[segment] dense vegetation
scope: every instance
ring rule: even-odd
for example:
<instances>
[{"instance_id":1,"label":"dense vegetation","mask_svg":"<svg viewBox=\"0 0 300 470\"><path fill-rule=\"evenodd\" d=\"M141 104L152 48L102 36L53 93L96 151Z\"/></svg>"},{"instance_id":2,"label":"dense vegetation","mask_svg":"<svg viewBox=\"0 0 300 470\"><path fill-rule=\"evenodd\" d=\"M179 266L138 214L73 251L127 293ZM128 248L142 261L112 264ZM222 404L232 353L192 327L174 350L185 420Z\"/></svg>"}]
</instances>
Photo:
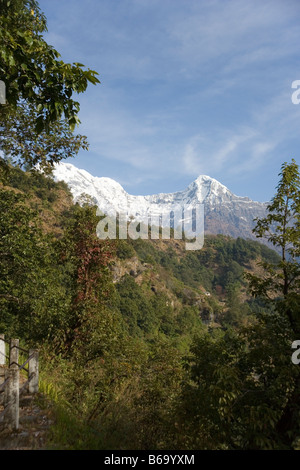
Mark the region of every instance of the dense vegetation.
<instances>
[{"instance_id":1,"label":"dense vegetation","mask_svg":"<svg viewBox=\"0 0 300 470\"><path fill-rule=\"evenodd\" d=\"M96 208L87 201L82 205L73 204L66 186L38 173L12 168L0 193L1 263L0 301L1 307L1 330L8 336L21 338L25 345L39 346L43 360L42 388L56 399L58 418L51 445L58 448L147 449L245 449L296 448L299 433L296 409L286 431L281 423L286 407L295 391L298 369L291 361L291 345L295 332L275 301L267 302L263 295L250 295L246 272L253 285L260 274L259 262L266 266L280 267L281 257L273 250L257 242L220 236L207 236L202 251L186 251L181 240L130 240L102 241L96 237ZM293 300L299 308L299 290L293 289Z\"/></svg>"},{"instance_id":2,"label":"dense vegetation","mask_svg":"<svg viewBox=\"0 0 300 470\"><path fill-rule=\"evenodd\" d=\"M86 90L88 82L97 84L96 73L77 63L65 64L57 53L44 39L46 20L36 0L0 0L0 28L3 44L0 55L0 72L6 78L7 105L0 107L0 329L7 337L19 337L24 346L39 347L41 357L41 388L55 404L56 421L49 443L50 448L69 449L300 449L300 367L296 350L296 361L292 361L292 343L300 340L300 177L295 161L282 164L279 183L265 219L257 220L255 235L272 243L276 251L256 242L222 236L206 236L203 250L185 252L183 240L101 240L96 236L97 210L85 196L79 204L73 204L68 188L46 176L54 164L88 146L85 136L73 134L78 118L79 105L71 96ZM37 164L44 169L44 175L34 170Z\"/></svg>"}]
</instances>

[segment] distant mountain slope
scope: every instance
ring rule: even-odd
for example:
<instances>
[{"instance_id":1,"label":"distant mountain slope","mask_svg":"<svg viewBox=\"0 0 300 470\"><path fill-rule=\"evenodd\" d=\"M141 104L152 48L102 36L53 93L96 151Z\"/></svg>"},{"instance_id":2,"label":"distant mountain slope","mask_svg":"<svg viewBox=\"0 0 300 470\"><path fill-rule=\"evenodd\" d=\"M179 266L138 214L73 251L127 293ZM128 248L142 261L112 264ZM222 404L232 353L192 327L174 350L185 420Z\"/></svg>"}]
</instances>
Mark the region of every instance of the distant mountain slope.
<instances>
[{"instance_id":1,"label":"distant mountain slope","mask_svg":"<svg viewBox=\"0 0 300 470\"><path fill-rule=\"evenodd\" d=\"M201 175L184 190L172 193L165 193L143 196L136 196L128 194L120 184L110 178L93 176L86 171L78 168L68 163L59 163L54 169L53 174L55 181L66 181L76 202L83 193L91 196L96 205L105 213L110 215L116 212L128 211L128 215L135 217L150 214L156 216L169 213L183 206L191 208L203 203L205 219L204 223L205 233L230 235L228 236L255 239L251 229L256 225L253 221L256 217L260 218L265 216L267 203L255 202L246 197L237 196L215 179L205 175Z\"/></svg>"}]
</instances>

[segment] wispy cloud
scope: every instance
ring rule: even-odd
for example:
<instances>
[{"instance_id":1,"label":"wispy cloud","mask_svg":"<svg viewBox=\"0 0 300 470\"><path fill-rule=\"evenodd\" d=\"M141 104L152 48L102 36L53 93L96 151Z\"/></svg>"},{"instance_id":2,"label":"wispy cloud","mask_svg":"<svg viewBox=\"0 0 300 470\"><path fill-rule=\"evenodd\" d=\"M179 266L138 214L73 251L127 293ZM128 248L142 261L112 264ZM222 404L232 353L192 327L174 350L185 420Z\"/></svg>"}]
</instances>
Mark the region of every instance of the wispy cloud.
<instances>
[{"instance_id":1,"label":"wispy cloud","mask_svg":"<svg viewBox=\"0 0 300 470\"><path fill-rule=\"evenodd\" d=\"M245 148L253 148L255 140L257 137L257 132L252 129L240 129L236 132L233 132L229 135L225 136L224 131L216 130L214 140L200 136L195 136L187 144L182 159L183 167L183 171L195 177L204 170L210 174L215 174L228 173L234 168L235 173L241 166L241 155L245 154Z\"/></svg>"},{"instance_id":2,"label":"wispy cloud","mask_svg":"<svg viewBox=\"0 0 300 470\"><path fill-rule=\"evenodd\" d=\"M208 134L203 133L194 136L187 142L182 155L183 168L185 173L195 176L204 170L220 177L228 175L244 176L254 174L261 168L266 167L274 160L274 154L278 158L284 159L288 157L284 153L280 158L276 152L293 139L300 138L300 107L292 105L290 97L292 91L288 88L279 96L272 96L269 101L260 105L256 104L250 115L249 126L238 125L227 128L217 128L211 128Z\"/></svg>"}]
</instances>

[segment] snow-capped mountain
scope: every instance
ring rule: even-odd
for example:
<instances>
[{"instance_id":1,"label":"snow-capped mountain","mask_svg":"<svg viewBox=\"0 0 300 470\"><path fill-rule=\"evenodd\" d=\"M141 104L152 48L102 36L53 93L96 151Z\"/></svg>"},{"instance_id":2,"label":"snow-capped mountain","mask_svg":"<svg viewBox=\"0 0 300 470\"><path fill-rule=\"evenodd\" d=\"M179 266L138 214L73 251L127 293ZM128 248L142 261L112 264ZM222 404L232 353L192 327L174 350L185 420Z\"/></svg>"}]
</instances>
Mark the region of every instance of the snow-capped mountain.
<instances>
[{"instance_id":1,"label":"snow-capped mountain","mask_svg":"<svg viewBox=\"0 0 300 470\"><path fill-rule=\"evenodd\" d=\"M200 205L204 208L204 227L205 233L222 234L229 235L233 237L254 238L252 230L255 224L253 220L256 217L260 218L265 216L267 203L255 202L246 197L240 197L235 195L227 188L215 179L205 175L201 175L184 190L172 193L165 193L143 196L136 196L128 194L120 184L110 178L104 177L94 177L86 171L78 168L68 163L58 163L53 171L55 181L65 181L69 187L75 201L79 201L83 194L88 194L101 211L108 215L114 215L115 213L126 212L128 217L143 220L150 214L153 218L161 216L161 220L171 212L177 215L182 212L182 207L192 210Z\"/></svg>"}]
</instances>

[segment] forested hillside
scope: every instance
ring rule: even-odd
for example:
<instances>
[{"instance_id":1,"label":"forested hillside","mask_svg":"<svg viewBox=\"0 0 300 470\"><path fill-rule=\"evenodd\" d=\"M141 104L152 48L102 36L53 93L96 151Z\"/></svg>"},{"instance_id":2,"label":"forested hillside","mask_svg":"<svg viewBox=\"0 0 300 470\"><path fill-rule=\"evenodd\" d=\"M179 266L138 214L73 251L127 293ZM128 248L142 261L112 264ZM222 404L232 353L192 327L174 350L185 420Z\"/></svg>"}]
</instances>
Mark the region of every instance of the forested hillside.
<instances>
[{"instance_id":1,"label":"forested hillside","mask_svg":"<svg viewBox=\"0 0 300 470\"><path fill-rule=\"evenodd\" d=\"M16 167L11 167L5 183L1 188L1 282L0 286L1 320L0 329L8 336L21 338L25 345L39 346L42 359L42 387L55 398L58 416L50 445L60 448L153 449L281 448L287 446L276 427L294 378L295 368L291 367L290 341L294 339L285 318L274 311L274 307L251 294L246 274L255 277L262 275L263 266L279 265L280 257L276 252L257 242L220 236L207 236L202 250L186 252L183 240L98 240L96 233L97 222L96 209L85 196L81 205L73 203L67 186L37 172L25 172Z\"/></svg>"},{"instance_id":2,"label":"forested hillside","mask_svg":"<svg viewBox=\"0 0 300 470\"><path fill-rule=\"evenodd\" d=\"M255 220L254 233L258 241L222 236L206 236L203 249L195 251L185 251L184 240L99 240L96 230L99 219L91 199L83 194L79 205L74 203L66 184L54 182L51 176L54 164L71 157L88 148L87 137L75 133L80 107L77 96L99 82L96 72L77 62L65 63L58 52L46 42L47 21L36 0L0 0L0 30L2 41L0 59L1 81L0 128L0 332L7 338L19 338L21 347L40 349L40 390L52 406L55 419L46 444L47 449L162 450L231 450L300 449L300 174L295 159L282 164L277 187L267 209L267 215ZM274 251L258 242L265 239L273 246Z\"/></svg>"},{"instance_id":3,"label":"forested hillside","mask_svg":"<svg viewBox=\"0 0 300 470\"><path fill-rule=\"evenodd\" d=\"M8 317L14 309L11 334L18 334L25 329L23 324L17 329L18 317L25 319L21 313L25 309L42 311L55 300L58 311L61 300L65 309L69 298L69 308L74 300L78 303L81 298L90 297L98 285L103 292L108 289L110 308L118 310L130 335L146 337L160 333L169 335L182 334L183 330L204 324L214 327L247 323L251 315L251 307L255 302L247 291L245 272L256 272L258 261L275 262L280 259L276 252L257 242L221 236L206 236L204 249L186 252L184 240L130 240L97 240L96 227L99 219L96 215L97 207L92 205L83 195L83 204L73 204L71 196L65 183L55 183L52 179L37 172L25 172L16 167L11 169L5 185L1 187L2 226L7 232L2 239L5 244L10 241L10 255L2 265L6 279L2 289L7 288L7 293L2 292L2 302ZM58 332L60 323L50 321L50 314L46 312L49 331L43 332L43 338ZM34 315L31 321L37 334L41 319ZM23 299L25 283L28 290L27 297ZM30 331L28 339L37 340ZM19 288L23 294L13 295ZM33 302L40 303L38 308Z\"/></svg>"}]
</instances>

